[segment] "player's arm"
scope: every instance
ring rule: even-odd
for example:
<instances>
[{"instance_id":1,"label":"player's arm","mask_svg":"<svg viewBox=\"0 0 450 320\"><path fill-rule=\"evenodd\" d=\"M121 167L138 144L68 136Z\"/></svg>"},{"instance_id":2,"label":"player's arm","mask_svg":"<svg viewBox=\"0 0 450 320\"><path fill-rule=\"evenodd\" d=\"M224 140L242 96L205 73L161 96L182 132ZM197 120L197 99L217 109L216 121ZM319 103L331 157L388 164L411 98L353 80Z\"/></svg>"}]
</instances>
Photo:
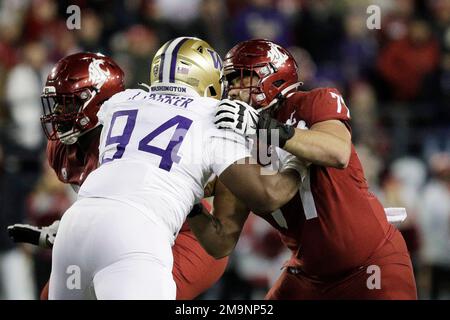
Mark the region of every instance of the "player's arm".
<instances>
[{"instance_id":1,"label":"player's arm","mask_svg":"<svg viewBox=\"0 0 450 320\"><path fill-rule=\"evenodd\" d=\"M246 136L261 133L261 130L266 130L269 140L290 153L307 162L323 166L328 166L338 168L345 168L348 164L351 153L351 134L347 128L341 120L348 120L347 108L343 102L342 98L336 90L322 90L317 95L316 99L309 105L316 104L317 108L310 107L304 114L311 125L310 130L303 130L280 122L272 117L268 111L259 112L247 104L241 101L224 100L219 105L215 123L218 128L229 129ZM279 140L274 142L272 138L275 132Z\"/></svg>"},{"instance_id":2,"label":"player's arm","mask_svg":"<svg viewBox=\"0 0 450 320\"><path fill-rule=\"evenodd\" d=\"M241 161L234 163L225 169L219 176L219 180L238 198L251 210L258 214L269 214L278 209L288 202L298 191L300 180L299 170L293 169L289 166L294 163L287 162L284 168L277 173L273 172L271 174L263 173L261 165L255 164L249 164L250 158L246 158L246 164L242 164ZM294 161L296 157L292 157Z\"/></svg>"},{"instance_id":3,"label":"player's arm","mask_svg":"<svg viewBox=\"0 0 450 320\"><path fill-rule=\"evenodd\" d=\"M213 215L201 206L197 208L197 212L191 212L187 220L191 229L200 243L207 252L209 254L217 259L227 256L232 252L238 240L245 222L248 216L249 212L248 208L240 201L226 188L224 184L218 181L215 187L215 195L213 203L214 209Z\"/></svg>"},{"instance_id":4,"label":"player's arm","mask_svg":"<svg viewBox=\"0 0 450 320\"><path fill-rule=\"evenodd\" d=\"M206 153L209 160L208 165L226 187L252 211L258 214L267 214L276 210L288 202L295 194L298 190L300 182L300 175L303 170L303 166L297 158L291 155L283 161L282 166L278 172L267 170L260 166L255 160L250 157L250 151L244 138L234 132L227 130L220 130L214 129L205 146Z\"/></svg>"},{"instance_id":5,"label":"player's arm","mask_svg":"<svg viewBox=\"0 0 450 320\"><path fill-rule=\"evenodd\" d=\"M59 219L49 226L39 227L26 224L17 224L11 225L7 227L9 237L16 243L27 243L38 246L42 248L52 248L53 246L56 235L59 225Z\"/></svg>"},{"instance_id":6,"label":"player's arm","mask_svg":"<svg viewBox=\"0 0 450 320\"><path fill-rule=\"evenodd\" d=\"M351 151L351 137L350 133L344 124L339 120L328 120L316 123L308 130L304 130L296 128L292 137L286 141L283 149L302 159L317 165L339 168L346 168L350 159Z\"/></svg>"}]
</instances>

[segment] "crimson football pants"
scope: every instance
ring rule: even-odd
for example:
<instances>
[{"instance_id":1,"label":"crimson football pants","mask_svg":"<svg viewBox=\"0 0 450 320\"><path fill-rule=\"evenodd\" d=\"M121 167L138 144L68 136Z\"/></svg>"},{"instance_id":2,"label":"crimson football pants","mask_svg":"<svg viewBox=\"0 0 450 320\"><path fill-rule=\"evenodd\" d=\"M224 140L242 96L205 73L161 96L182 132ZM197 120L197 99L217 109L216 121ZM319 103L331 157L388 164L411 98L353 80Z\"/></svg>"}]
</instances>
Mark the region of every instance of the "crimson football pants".
<instances>
[{"instance_id":1,"label":"crimson football pants","mask_svg":"<svg viewBox=\"0 0 450 320\"><path fill-rule=\"evenodd\" d=\"M380 299L417 300L417 295L416 286L411 261L402 235L396 230L394 234L370 259L368 263L345 276L331 281L323 281L312 278L303 273L299 268L287 267L273 286L266 295L266 299L281 300L317 300L340 299ZM373 277L380 277L379 282Z\"/></svg>"}]
</instances>

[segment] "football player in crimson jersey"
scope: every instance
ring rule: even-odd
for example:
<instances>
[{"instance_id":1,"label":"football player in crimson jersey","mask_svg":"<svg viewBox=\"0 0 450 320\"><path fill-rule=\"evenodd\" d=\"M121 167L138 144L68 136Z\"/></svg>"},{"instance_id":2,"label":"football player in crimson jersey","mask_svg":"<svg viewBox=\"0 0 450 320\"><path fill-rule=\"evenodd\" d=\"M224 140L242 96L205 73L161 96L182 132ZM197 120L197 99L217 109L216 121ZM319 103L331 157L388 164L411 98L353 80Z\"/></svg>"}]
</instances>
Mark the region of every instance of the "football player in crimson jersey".
<instances>
[{"instance_id":1,"label":"football player in crimson jersey","mask_svg":"<svg viewBox=\"0 0 450 320\"><path fill-rule=\"evenodd\" d=\"M124 90L124 74L118 65L110 58L99 54L89 53L78 53L66 57L58 62L50 73L46 83L42 97L44 112L41 121L45 132L48 138L47 153L49 164L55 171L60 181L71 184L77 190L92 171L97 168L101 127L98 123L96 114L101 104L116 93ZM172 248L174 259L173 275L177 288L177 299L193 299L210 287L220 278L226 268L228 257L217 259L207 254L185 223L180 231ZM9 231L14 240L20 242L24 241L51 247L57 229L58 223L42 229L30 226L19 225L11 226ZM214 193L221 194L215 201L215 206L220 210L221 203L230 197L228 190L221 185L216 187L208 185L206 189L217 189ZM48 299L48 283L41 294L41 299ZM212 194L213 190L205 190L205 196ZM104 72L98 72L100 67ZM105 73L107 77L101 78Z\"/></svg>"},{"instance_id":2,"label":"football player in crimson jersey","mask_svg":"<svg viewBox=\"0 0 450 320\"><path fill-rule=\"evenodd\" d=\"M229 51L224 60L224 70L229 83L229 100L222 101L216 114L216 124L219 128L230 129L247 136L258 135L265 132L278 153L289 152L307 163L298 194L280 210L262 217L278 230L284 243L292 252L291 259L285 264L283 273L267 294L266 299L417 299L416 290L411 261L403 238L399 231L387 221L384 209L379 201L368 189L361 164L351 140L350 112L339 92L333 88L320 88L306 92L298 91L297 64L289 52L275 43L265 40L250 40L238 44ZM213 229L219 224L226 226L227 219L217 214L213 219L205 215L198 215L190 226L196 235L198 230ZM204 232L199 237L200 242L220 242L225 230L218 236Z\"/></svg>"}]
</instances>

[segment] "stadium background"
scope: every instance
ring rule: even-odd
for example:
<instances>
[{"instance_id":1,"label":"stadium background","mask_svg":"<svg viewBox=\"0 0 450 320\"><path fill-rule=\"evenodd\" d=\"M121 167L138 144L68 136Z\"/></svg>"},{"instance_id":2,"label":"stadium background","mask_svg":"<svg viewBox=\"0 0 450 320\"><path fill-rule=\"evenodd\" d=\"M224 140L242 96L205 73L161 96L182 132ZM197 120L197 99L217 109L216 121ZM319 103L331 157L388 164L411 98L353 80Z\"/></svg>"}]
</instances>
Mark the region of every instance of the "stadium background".
<instances>
[{"instance_id":1,"label":"stadium background","mask_svg":"<svg viewBox=\"0 0 450 320\"><path fill-rule=\"evenodd\" d=\"M198 36L208 41L222 55L239 41L251 38L267 38L289 48L298 61L305 90L321 86L336 86L342 93L352 115L353 139L363 164L372 191L379 196L385 207L406 207L410 217L401 227L412 256L421 299L450 299L450 0L356 0L352 1L308 0L150 0L106 1L2 0L0 8L0 299L37 299L38 290L48 278L51 252L27 246L16 246L7 238L6 225L21 222L45 225L59 217L75 198L75 194L67 187L58 182L53 172L47 167L44 153L45 139L40 126L40 90L51 65L66 55L84 50L111 54L125 71L127 87L134 87L139 82L148 83L151 58L161 44L176 36ZM219 299L261 298L280 271L280 266L288 254L281 245L277 234L262 220L252 216L247 223L224 278L200 298ZM81 7L81 30L68 30L66 22L70 15L65 12L71 3ZM370 15L365 11L373 3L381 8L381 29L369 30L366 23Z\"/></svg>"}]
</instances>

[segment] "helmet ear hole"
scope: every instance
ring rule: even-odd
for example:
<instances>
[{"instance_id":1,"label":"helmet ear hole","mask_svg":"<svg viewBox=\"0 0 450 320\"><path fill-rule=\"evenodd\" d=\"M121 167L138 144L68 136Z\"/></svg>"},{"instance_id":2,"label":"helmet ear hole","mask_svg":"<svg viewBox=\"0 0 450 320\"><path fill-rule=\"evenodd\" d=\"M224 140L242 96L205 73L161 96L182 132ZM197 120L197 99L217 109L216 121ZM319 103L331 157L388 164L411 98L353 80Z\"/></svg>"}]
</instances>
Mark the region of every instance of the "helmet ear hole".
<instances>
[{"instance_id":1,"label":"helmet ear hole","mask_svg":"<svg viewBox=\"0 0 450 320\"><path fill-rule=\"evenodd\" d=\"M217 93L213 86L209 86L209 91L211 96L217 96Z\"/></svg>"}]
</instances>

